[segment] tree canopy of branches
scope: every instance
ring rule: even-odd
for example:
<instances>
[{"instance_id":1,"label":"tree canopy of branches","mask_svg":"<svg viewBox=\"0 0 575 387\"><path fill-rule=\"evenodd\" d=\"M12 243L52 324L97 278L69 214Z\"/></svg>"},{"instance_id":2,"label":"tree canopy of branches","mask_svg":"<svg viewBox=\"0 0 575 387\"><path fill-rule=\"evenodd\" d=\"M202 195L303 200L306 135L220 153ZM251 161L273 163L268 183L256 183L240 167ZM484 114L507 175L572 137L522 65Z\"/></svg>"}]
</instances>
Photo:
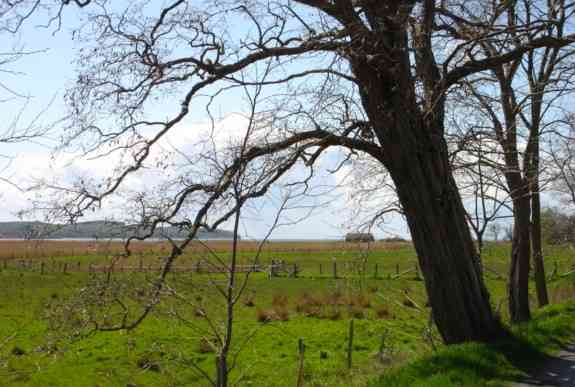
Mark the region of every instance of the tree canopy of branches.
<instances>
[{"instance_id":1,"label":"tree canopy of branches","mask_svg":"<svg viewBox=\"0 0 575 387\"><path fill-rule=\"evenodd\" d=\"M549 244L572 243L575 241L575 218L573 215L561 212L556 209L548 208L542 211L542 235L545 242Z\"/></svg>"},{"instance_id":2,"label":"tree canopy of branches","mask_svg":"<svg viewBox=\"0 0 575 387\"><path fill-rule=\"evenodd\" d=\"M487 138L483 143L490 144L488 156L482 162L505 177L504 189L508 192L513 205L514 223L509 290L509 308L512 321L525 321L530 317L528 291L529 265L532 246L538 299L541 306L548 303L541 244L540 205L539 193L541 189L540 138L555 132L557 122L562 116L560 104L564 96L571 91L570 83L573 76L572 56L574 52L570 47L552 46L534 50L505 64L494 66L490 71L468 78L462 89L465 94L475 98L464 101L472 109L481 111L479 120L468 125L471 132ZM522 44L540 38L536 29L524 34L515 29L523 21L546 20L553 21L553 33L560 37L566 35L572 27L570 20L574 5L564 1L550 3L542 8L541 3L525 1L507 9L505 22L509 28L512 45ZM485 40L478 43L478 49L486 56L498 56L500 41Z\"/></svg>"},{"instance_id":3,"label":"tree canopy of branches","mask_svg":"<svg viewBox=\"0 0 575 387\"><path fill-rule=\"evenodd\" d=\"M80 73L68 96L72 119L68 134L68 144L82 142L86 154L108 155L122 152L124 161L104 181L79 181L76 187L68 187L58 211L73 218L104 202L129 181L130 174L146 168L154 149L173 130L202 108L210 113L215 101L241 87L263 87L265 98L257 105L258 134L241 153L228 151L230 158L208 177L188 170L163 191L173 196L161 204L162 211L143 212L151 224L178 223L196 231L232 187L233 177L264 160L273 167L241 203L260 195L296 164L311 168L328 149L337 148L349 154L363 154L386 168L392 180L415 245L435 322L446 343L492 339L500 333L479 268L475 246L466 222L465 212L452 172L445 134L448 92L478 74L506 69L538 49L557 49L571 44L575 36L563 33L549 13L558 12L568 18L572 7L556 1L544 4L526 18L518 11L525 2L404 0L386 1L369 0L197 1L176 0L163 7L147 2L133 2L123 8L103 1L88 10L89 20L76 34L84 49L78 61ZM196 216L182 220L182 211L192 203ZM239 208L232 206L212 227L229 218ZM148 112L159 103L164 109L161 119ZM191 161L197 160L198 155L185 155ZM521 280L512 286L527 286ZM528 318L528 312L516 319Z\"/></svg>"}]
</instances>

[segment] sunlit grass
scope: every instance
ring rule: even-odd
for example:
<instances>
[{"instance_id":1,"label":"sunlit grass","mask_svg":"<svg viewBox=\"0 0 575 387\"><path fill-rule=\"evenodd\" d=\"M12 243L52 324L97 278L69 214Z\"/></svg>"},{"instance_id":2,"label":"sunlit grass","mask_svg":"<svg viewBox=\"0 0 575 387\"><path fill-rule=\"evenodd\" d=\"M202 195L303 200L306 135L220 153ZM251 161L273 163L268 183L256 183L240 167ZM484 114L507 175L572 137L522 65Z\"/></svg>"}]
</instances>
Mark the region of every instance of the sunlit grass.
<instances>
[{"instance_id":1,"label":"sunlit grass","mask_svg":"<svg viewBox=\"0 0 575 387\"><path fill-rule=\"evenodd\" d=\"M503 360L506 356L491 348L472 344L461 349L442 349L435 332L433 343L425 334L430 319L423 284L413 273L415 256L410 244L379 244L367 254L352 245L315 242L307 246L299 243L271 245L260 257L263 265L277 258L300 266L299 278L268 278L266 273L254 273L237 308L234 347L241 350L231 379L245 385L269 386L294 385L297 373L297 341L302 338L306 346L305 369L306 384L317 386L360 386L383 376L404 378L388 371L417 357L431 355L434 345L447 352L446 358L433 360L431 369L441 370L460 357L462 363L475 364L488 375L500 378L515 376L515 368L490 369L492 360ZM215 354L210 348L211 337L198 331L207 327L198 308L176 302L169 298L138 328L130 332L97 333L72 340L55 340L61 332L48 330L47 305L62 303L88 283L91 275L84 271L76 272L72 263L69 272L49 271L42 275L39 271L3 270L0 274L0 341L7 339L0 351L0 377L3 384L18 386L165 386L199 386L207 384L194 370L194 365L213 375ZM168 284L220 322L223 317L222 300L211 290L208 279L221 282L226 278L221 274L210 275L192 272L170 276ZM499 274L485 272L494 308L505 299L508 244L487 245L484 256L486 265ZM536 334L529 334L529 342L539 348L553 335L566 336L568 331L559 331L554 310L550 308L540 324L531 326ZM416 361L414 370L408 366L407 371L433 385L455 385L464 378L472 379L474 368L436 374L419 374ZM50 256L50 250L30 260L106 264L111 256L98 254ZM558 277L550 282L552 300L559 301L574 296L571 279ZM155 273L118 273L113 274L120 282L137 286L154 277ZM356 319L352 370L345 368L349 320ZM548 263L558 259L560 274L570 267L570 250L553 248ZM159 250L134 256L132 263L156 264ZM187 252L181 264L192 263L206 254L201 251ZM253 258L253 245L244 244L241 251L246 262ZM346 262L365 263L365 273L361 273ZM188 322L179 321L171 316L175 307ZM222 259L226 259L226 247L220 244ZM333 262L337 263L337 279L333 278ZM395 278L398 270L407 274ZM505 319L506 308L503 301L502 313ZM104 273L96 273L97 278L104 278ZM133 316L139 311L134 303Z\"/></svg>"}]
</instances>

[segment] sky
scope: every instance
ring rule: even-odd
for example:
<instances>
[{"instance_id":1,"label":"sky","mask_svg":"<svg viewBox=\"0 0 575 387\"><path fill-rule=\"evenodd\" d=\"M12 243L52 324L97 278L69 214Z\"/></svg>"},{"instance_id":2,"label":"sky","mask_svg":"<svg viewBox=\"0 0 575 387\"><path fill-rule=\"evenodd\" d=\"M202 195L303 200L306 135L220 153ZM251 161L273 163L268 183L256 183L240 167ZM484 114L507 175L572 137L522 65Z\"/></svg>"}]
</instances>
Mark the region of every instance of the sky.
<instances>
[{"instance_id":1,"label":"sky","mask_svg":"<svg viewBox=\"0 0 575 387\"><path fill-rule=\"evenodd\" d=\"M12 64L0 66L0 107L2 111L0 134L12 126L20 127L51 128L45 136L21 143L0 144L0 221L12 221L21 219L17 214L32 207L30 200L42 191L23 192L21 188L31 187L40 179L66 184L80 178L105 177L115 168L119 160L113 157L90 160L78 157L78 153L54 152L63 133L60 121L67 113L64 97L67 89L73 86L77 75L75 60L80 46L69 31L82 23L85 13L69 7L65 13L61 30L56 31L54 25L47 28L42 26L46 19L45 15L39 14L27 23L13 40L0 39L0 54L15 49L32 53L23 56ZM349 183L354 184L348 177L357 172L349 164L332 174L325 172L335 167L343 156L335 152L329 152L320 161L322 173L314 179L315 189L323 195L291 202L293 209L287 212L282 220L286 224L275 230L271 237L278 239L340 239L348 232L356 231L354 213L349 197L355 194ZM175 149L185 152L211 133L208 118L203 107L193 109L191 115L171 131L168 137L159 144L152 157L161 160L165 153ZM217 99L212 109L217 118L216 145L224 147L230 139L245 131L245 119L241 116L246 107L237 94L229 94ZM275 187L266 198L252 203L244 213L241 232L244 238L262 238L275 218L275 209L282 192ZM390 213L382 227L371 230L377 238L394 237L409 238L408 227L400 215ZM121 201L113 201L87 216L86 220L123 218L128 207ZM128 183L133 190L145 190L163 177L146 171L132 177ZM153 117L164 117L172 106L179 106L179 95L173 100L167 100L150 107L146 113ZM543 195L544 205L556 205L558 201L551 195ZM379 197L374 197L365 206L377 209ZM42 219L37 215L27 215L27 219ZM293 171L294 176L304 173L302 169ZM336 190L330 188L344 184ZM232 227L228 222L223 228Z\"/></svg>"},{"instance_id":2,"label":"sky","mask_svg":"<svg viewBox=\"0 0 575 387\"><path fill-rule=\"evenodd\" d=\"M66 115L64 96L67 88L72 85L76 76L74 61L77 48L69 32L70 27L80 22L80 16L74 12L68 12L61 31L39 26L40 20L35 20L27 24L13 42L2 41L0 52L6 52L12 47L36 53L24 56L9 66L4 66L0 76L3 121L2 125L6 128L15 123L19 128L34 125L39 128L53 125L53 129L44 137L17 144L0 144L0 159L1 177L6 180L0 183L0 221L20 220L19 211L31 208L29 199L38 193L24 193L21 189L32 185L40 178L68 182L79 176L103 176L114 167L114 159L98 160L94 162L75 158L65 154L54 157L54 151L62 132L57 122ZM299 203L293 203L293 207L306 207L290 211L284 220L285 225L275 230L271 237L278 239L340 239L346 232L355 231L348 226L350 213L346 197L349 193L345 188L329 193L328 199L314 202L316 208L310 213L308 208L309 200ZM241 233L248 238L260 238L265 235L274 217L274 191L264 203L255 203L245 212ZM187 142L193 143L207 128L207 115L195 111L191 118L175 129L168 142L184 149ZM242 125L242 119L236 113L240 113L244 107L234 98L223 98L214 110L220 115L222 132L218 141L225 141L230 131ZM405 223L398 215L392 215L382 229L372 230L377 237L410 237ZM115 203L90 215L87 219L119 217L123 206ZM339 175L324 174L317 184L336 185L347 171L343 169ZM131 180L135 186L145 187L148 183L144 175ZM24 218L34 220L34 215ZM288 224L301 218L296 224Z\"/></svg>"}]
</instances>

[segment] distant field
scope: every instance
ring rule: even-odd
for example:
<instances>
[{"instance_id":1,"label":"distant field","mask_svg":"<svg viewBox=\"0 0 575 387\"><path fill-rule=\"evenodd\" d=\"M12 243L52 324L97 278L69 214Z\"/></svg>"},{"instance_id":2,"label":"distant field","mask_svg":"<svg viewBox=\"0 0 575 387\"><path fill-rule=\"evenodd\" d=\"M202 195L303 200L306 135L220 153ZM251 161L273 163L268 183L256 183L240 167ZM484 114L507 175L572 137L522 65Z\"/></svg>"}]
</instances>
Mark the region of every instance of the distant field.
<instances>
[{"instance_id":1,"label":"distant field","mask_svg":"<svg viewBox=\"0 0 575 387\"><path fill-rule=\"evenodd\" d=\"M288 264L296 264L303 274L326 274L333 271L333 262L336 261L337 269L342 272L350 268L349 264L354 264L362 260L372 271L378 263L378 275L387 271L400 269L413 268L415 263L414 252L409 242L378 242L367 244L347 243L342 241L310 242L268 242L261 246L258 242L248 241L241 241L239 247L241 264L252 264L259 250L258 262L265 266L273 260L283 260ZM135 268L156 269L160 267L162 260L171 250L167 242L135 242L130 245L130 256L124 257L124 246L121 242L99 241L20 241L0 240L0 261L9 266L29 265L33 270L38 271L40 263L45 262L46 271L61 270L61 262L68 262L67 271L88 271L90 264L103 268L113 262L116 270L120 271L124 268ZM199 262L213 262L216 255L225 262L230 257L231 241L198 241L191 244L176 261L176 267L189 268ZM57 269L53 269L50 265L56 263Z\"/></svg>"},{"instance_id":2,"label":"distant field","mask_svg":"<svg viewBox=\"0 0 575 387\"><path fill-rule=\"evenodd\" d=\"M146 291L168 246L161 243L140 243L133 246L133 254L119 265L153 267L151 272L115 272L110 278L104 273L87 273L87 265L108 265L122 249L121 243L48 241L39 243L24 241L0 241L0 261L7 261L7 269L0 267L0 385L16 386L207 386L194 367L213 374L214 356L209 344L208 324L200 313L207 313L214 324L221 324L223 304L214 287L225 279L223 275L191 272L171 275L167 282L173 294L165 294L163 302L138 328L130 332L92 333L84 337L71 337L67 334L78 328L82 315L98 310L100 320L110 323L119 320L118 307L104 308L97 305L105 298L118 297L126 300L130 318L135 317L146 302ZM294 386L297 375L297 342L301 337L306 345L305 366L306 386L362 386L385 371L387 367L429 352L438 344L437 334L428 330L429 313L422 282L415 271L415 253L410 243L374 243L369 246L337 242L280 242L266 244L260 259L262 266L278 259L299 267L298 278L280 277L269 279L266 273L253 273L244 294L237 306L234 347L241 350L231 377L242 385L265 386ZM485 276L492 295L492 303L506 318L505 287L509 245L489 244L484 251ZM575 291L573 276L559 277L575 265L571 248L563 246L546 247L547 270L550 275L556 265L557 275L549 281L553 300L572 298ZM187 268L200 260L229 259L230 242L212 241L191 247L176 264ZM352 370L345 368L349 319L355 320ZM241 241L242 263L252 262L257 243ZM106 281L112 281L117 292L105 292L100 286ZM383 339L390 356L383 361L379 355ZM38 270L42 261L45 265L44 275ZM67 263L67 273L61 272L63 263ZM334 261L338 269L334 279Z\"/></svg>"},{"instance_id":3,"label":"distant field","mask_svg":"<svg viewBox=\"0 0 575 387\"><path fill-rule=\"evenodd\" d=\"M0 259L9 258L41 258L54 256L93 255L121 253L124 246L122 242L101 240L102 241L34 240L0 240ZM293 241L282 241L278 242L270 241L264 244L263 250L267 252L326 252L354 250L358 251L358 246L364 249L368 248L374 251L400 249L408 245L408 242L378 242L357 244L343 241ZM231 240L211 240L207 241L196 241L191 244L185 253L189 254L204 253L208 248L215 251L222 252L230 251L231 245ZM131 249L134 254L158 254L166 251L170 245L166 242L137 242L131 242ZM254 241L239 241L240 247L243 252L253 252L259 247L259 243Z\"/></svg>"}]
</instances>

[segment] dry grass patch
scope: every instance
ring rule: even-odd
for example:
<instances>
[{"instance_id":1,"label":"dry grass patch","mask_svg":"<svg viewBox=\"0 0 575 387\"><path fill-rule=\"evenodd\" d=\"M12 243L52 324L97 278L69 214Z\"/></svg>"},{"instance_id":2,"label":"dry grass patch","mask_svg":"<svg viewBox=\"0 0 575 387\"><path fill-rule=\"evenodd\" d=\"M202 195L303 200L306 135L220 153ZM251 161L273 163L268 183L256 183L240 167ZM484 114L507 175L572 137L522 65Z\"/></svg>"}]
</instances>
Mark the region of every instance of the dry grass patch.
<instances>
[{"instance_id":1,"label":"dry grass patch","mask_svg":"<svg viewBox=\"0 0 575 387\"><path fill-rule=\"evenodd\" d=\"M285 308L288 306L289 302L287 295L283 294L274 294L272 300L272 304L274 308Z\"/></svg>"},{"instance_id":2,"label":"dry grass patch","mask_svg":"<svg viewBox=\"0 0 575 387\"><path fill-rule=\"evenodd\" d=\"M337 290L332 292L319 296L304 292L296 301L296 311L308 317L313 317L334 320L342 319L342 308L347 307L349 316L350 315L360 319L366 317L364 309L371 307L371 300L366 295L361 293L355 294L345 295L340 291Z\"/></svg>"},{"instance_id":3,"label":"dry grass patch","mask_svg":"<svg viewBox=\"0 0 575 387\"><path fill-rule=\"evenodd\" d=\"M386 305L380 305L375 308L375 313L378 319L391 319L392 317L391 313Z\"/></svg>"},{"instance_id":4,"label":"dry grass patch","mask_svg":"<svg viewBox=\"0 0 575 387\"><path fill-rule=\"evenodd\" d=\"M350 295L348 298L348 305L356 307L365 308L370 308L371 306L371 301L369 297L362 293L357 293L359 294Z\"/></svg>"},{"instance_id":5,"label":"dry grass patch","mask_svg":"<svg viewBox=\"0 0 575 387\"><path fill-rule=\"evenodd\" d=\"M560 303L566 301L575 299L575 281L571 281L567 283L563 282L558 284L551 290L550 294L550 298L552 303Z\"/></svg>"},{"instance_id":6,"label":"dry grass patch","mask_svg":"<svg viewBox=\"0 0 575 387\"><path fill-rule=\"evenodd\" d=\"M349 317L357 319L364 319L366 316L365 310L360 307L356 306L350 306L348 309L348 311Z\"/></svg>"},{"instance_id":7,"label":"dry grass patch","mask_svg":"<svg viewBox=\"0 0 575 387\"><path fill-rule=\"evenodd\" d=\"M342 318L342 314L341 310L339 306L330 306L332 307L328 307L324 308L322 313L320 317L323 318L331 320L339 320Z\"/></svg>"},{"instance_id":8,"label":"dry grass patch","mask_svg":"<svg viewBox=\"0 0 575 387\"><path fill-rule=\"evenodd\" d=\"M244 306L249 307L254 307L255 305L255 294L251 294L243 298L242 302Z\"/></svg>"},{"instance_id":9,"label":"dry grass patch","mask_svg":"<svg viewBox=\"0 0 575 387\"><path fill-rule=\"evenodd\" d=\"M274 321L289 321L289 312L287 308L277 307L278 308L260 309L256 310L256 317L257 321L262 323L266 323Z\"/></svg>"}]
</instances>

